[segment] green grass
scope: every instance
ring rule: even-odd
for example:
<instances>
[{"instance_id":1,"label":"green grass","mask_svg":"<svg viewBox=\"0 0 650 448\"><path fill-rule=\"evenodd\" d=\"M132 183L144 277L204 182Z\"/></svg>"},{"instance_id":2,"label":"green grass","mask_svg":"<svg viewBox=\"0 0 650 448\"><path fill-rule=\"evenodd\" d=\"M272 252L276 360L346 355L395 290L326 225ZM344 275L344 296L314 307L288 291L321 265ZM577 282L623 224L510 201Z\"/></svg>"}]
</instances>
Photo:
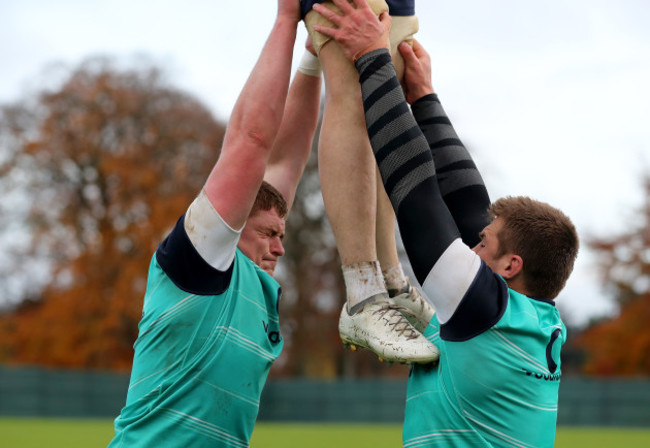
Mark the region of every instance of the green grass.
<instances>
[{"instance_id":1,"label":"green grass","mask_svg":"<svg viewBox=\"0 0 650 448\"><path fill-rule=\"evenodd\" d=\"M255 448L301 448L307 446L311 448L341 448L352 447L393 448L401 446L401 427L397 424L372 425L368 424L305 424L283 423L259 423L256 427L250 445ZM54 419L0 418L0 447L5 448L76 448L105 447L113 436L112 419ZM650 429L588 428L573 428L563 427L558 430L556 448L625 448L650 447Z\"/></svg>"},{"instance_id":2,"label":"green grass","mask_svg":"<svg viewBox=\"0 0 650 448\"><path fill-rule=\"evenodd\" d=\"M344 448L348 447L361 448L365 447L380 448L390 448L401 447L401 426L397 424L372 425L368 424L323 424L313 423L307 424L285 423L257 423L250 445L255 448Z\"/></svg>"},{"instance_id":3,"label":"green grass","mask_svg":"<svg viewBox=\"0 0 650 448\"><path fill-rule=\"evenodd\" d=\"M4 448L59 448L106 447L112 438L113 434L112 419L64 419L0 418L0 445Z\"/></svg>"},{"instance_id":4,"label":"green grass","mask_svg":"<svg viewBox=\"0 0 650 448\"><path fill-rule=\"evenodd\" d=\"M610 447L621 448L635 448L650 447L650 429L606 428L587 428L561 427L557 432L555 448L606 448Z\"/></svg>"}]
</instances>

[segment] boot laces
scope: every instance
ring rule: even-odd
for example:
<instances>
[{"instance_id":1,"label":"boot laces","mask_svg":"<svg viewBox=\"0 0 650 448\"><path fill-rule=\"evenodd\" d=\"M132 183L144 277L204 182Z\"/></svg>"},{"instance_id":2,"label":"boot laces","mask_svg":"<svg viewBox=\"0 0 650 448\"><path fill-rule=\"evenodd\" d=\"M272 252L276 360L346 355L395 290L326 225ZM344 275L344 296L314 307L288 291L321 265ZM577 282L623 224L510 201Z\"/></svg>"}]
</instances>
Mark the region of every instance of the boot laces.
<instances>
[{"instance_id":1,"label":"boot laces","mask_svg":"<svg viewBox=\"0 0 650 448\"><path fill-rule=\"evenodd\" d=\"M388 323L386 324L394 330L398 335L406 337L406 339L411 340L416 338L419 336L419 332L409 323L402 313L406 313L415 316L412 311L405 307L388 302L380 304L378 310L375 310L373 314L378 314L378 320L383 319Z\"/></svg>"}]
</instances>

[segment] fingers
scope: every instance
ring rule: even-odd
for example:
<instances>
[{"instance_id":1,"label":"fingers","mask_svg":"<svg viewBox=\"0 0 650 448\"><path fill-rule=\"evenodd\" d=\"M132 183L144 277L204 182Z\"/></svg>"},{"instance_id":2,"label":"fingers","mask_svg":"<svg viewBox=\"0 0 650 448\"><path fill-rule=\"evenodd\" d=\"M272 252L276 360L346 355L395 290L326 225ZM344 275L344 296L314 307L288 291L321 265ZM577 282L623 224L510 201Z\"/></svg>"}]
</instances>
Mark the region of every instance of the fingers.
<instances>
[{"instance_id":1,"label":"fingers","mask_svg":"<svg viewBox=\"0 0 650 448\"><path fill-rule=\"evenodd\" d=\"M414 48L413 48L405 41L404 41L399 44L398 49L403 58L404 59L406 64L412 64L416 58L415 54L414 53ZM415 45L415 39L414 41L414 47Z\"/></svg>"},{"instance_id":2,"label":"fingers","mask_svg":"<svg viewBox=\"0 0 650 448\"><path fill-rule=\"evenodd\" d=\"M423 57L424 56L428 56L428 54L424 48L420 43L420 42L415 39L413 39L413 50L418 59Z\"/></svg>"},{"instance_id":3,"label":"fingers","mask_svg":"<svg viewBox=\"0 0 650 448\"><path fill-rule=\"evenodd\" d=\"M335 12L319 3L315 3L312 7L316 12L331 22L336 27L325 26L327 25L315 24L314 26L314 30L334 39L338 30L337 29L340 25L342 16L341 16Z\"/></svg>"},{"instance_id":4,"label":"fingers","mask_svg":"<svg viewBox=\"0 0 650 448\"><path fill-rule=\"evenodd\" d=\"M386 13L382 13L379 19L366 2L361 0L354 0L354 3L350 3L346 0L333 0L335 6L324 6L320 4L314 4L312 8L328 22L328 24L314 24L314 30L337 41L343 50L346 56L354 61L363 54L378 48L389 48L388 39L392 18ZM360 8L354 9L359 4Z\"/></svg>"},{"instance_id":5,"label":"fingers","mask_svg":"<svg viewBox=\"0 0 650 448\"><path fill-rule=\"evenodd\" d=\"M387 31L390 31L392 24L392 18L388 12L382 12L379 18L380 21Z\"/></svg>"},{"instance_id":6,"label":"fingers","mask_svg":"<svg viewBox=\"0 0 650 448\"><path fill-rule=\"evenodd\" d=\"M316 3L311 7L322 16L334 24L338 26L340 23L341 16L335 12L319 3ZM323 27L318 26L321 28ZM325 34L327 33L322 33Z\"/></svg>"},{"instance_id":7,"label":"fingers","mask_svg":"<svg viewBox=\"0 0 650 448\"><path fill-rule=\"evenodd\" d=\"M426 66L430 66L430 59L428 54L422 45L415 38L413 41L412 46L404 42L400 43L398 48L404 59L406 64L410 66L417 63Z\"/></svg>"},{"instance_id":8,"label":"fingers","mask_svg":"<svg viewBox=\"0 0 650 448\"><path fill-rule=\"evenodd\" d=\"M351 5L347 0L332 0L335 5L342 11L344 15L355 9L360 7L358 3L362 3L355 0L354 0L354 4L356 8ZM366 6L368 7L367 3L366 1ZM361 7L363 6L362 4Z\"/></svg>"},{"instance_id":9,"label":"fingers","mask_svg":"<svg viewBox=\"0 0 650 448\"><path fill-rule=\"evenodd\" d=\"M336 40L337 33L337 29L336 28L328 27L323 25L315 24L314 26L314 30L324 35L334 39Z\"/></svg>"}]
</instances>

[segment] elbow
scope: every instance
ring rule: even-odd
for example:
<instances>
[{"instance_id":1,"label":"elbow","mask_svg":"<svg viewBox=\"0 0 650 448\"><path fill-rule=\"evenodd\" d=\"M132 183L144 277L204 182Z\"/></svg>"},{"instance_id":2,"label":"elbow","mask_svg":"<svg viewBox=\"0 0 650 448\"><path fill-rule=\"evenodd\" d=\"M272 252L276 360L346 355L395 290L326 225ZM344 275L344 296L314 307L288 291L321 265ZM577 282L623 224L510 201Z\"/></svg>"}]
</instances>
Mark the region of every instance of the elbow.
<instances>
[{"instance_id":1,"label":"elbow","mask_svg":"<svg viewBox=\"0 0 650 448\"><path fill-rule=\"evenodd\" d=\"M240 127L237 133L245 143L245 145L255 148L260 152L264 152L266 153L270 152L277 134L277 125L275 128L262 125L249 125Z\"/></svg>"},{"instance_id":2,"label":"elbow","mask_svg":"<svg viewBox=\"0 0 650 448\"><path fill-rule=\"evenodd\" d=\"M261 149L270 149L273 140L266 137L260 132L253 129L248 129L250 130L246 130L244 134L247 141L254 146L258 147Z\"/></svg>"},{"instance_id":3,"label":"elbow","mask_svg":"<svg viewBox=\"0 0 650 448\"><path fill-rule=\"evenodd\" d=\"M272 136L253 128L241 128L236 126L232 126L228 129L224 143L223 148L231 148L239 154L250 154L251 157L258 157L270 154L274 136Z\"/></svg>"},{"instance_id":4,"label":"elbow","mask_svg":"<svg viewBox=\"0 0 650 448\"><path fill-rule=\"evenodd\" d=\"M271 113L265 108L257 108L243 113L239 113L232 117L228 126L227 135L228 140L232 141L238 147L247 147L252 149L257 153L266 153L270 152L277 134L279 126L279 120L274 120L275 112Z\"/></svg>"}]
</instances>

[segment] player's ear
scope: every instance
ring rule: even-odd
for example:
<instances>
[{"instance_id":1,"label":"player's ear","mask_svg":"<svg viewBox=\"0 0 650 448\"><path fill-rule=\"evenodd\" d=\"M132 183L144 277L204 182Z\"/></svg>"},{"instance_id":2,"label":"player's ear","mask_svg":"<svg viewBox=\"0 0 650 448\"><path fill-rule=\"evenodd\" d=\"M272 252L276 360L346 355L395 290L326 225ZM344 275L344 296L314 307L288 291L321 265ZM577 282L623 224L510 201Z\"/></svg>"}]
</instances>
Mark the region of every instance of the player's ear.
<instances>
[{"instance_id":1,"label":"player's ear","mask_svg":"<svg viewBox=\"0 0 650 448\"><path fill-rule=\"evenodd\" d=\"M509 256L508 263L503 272L502 275L504 278L509 279L513 278L523 271L523 259L519 255L511 254Z\"/></svg>"}]
</instances>

